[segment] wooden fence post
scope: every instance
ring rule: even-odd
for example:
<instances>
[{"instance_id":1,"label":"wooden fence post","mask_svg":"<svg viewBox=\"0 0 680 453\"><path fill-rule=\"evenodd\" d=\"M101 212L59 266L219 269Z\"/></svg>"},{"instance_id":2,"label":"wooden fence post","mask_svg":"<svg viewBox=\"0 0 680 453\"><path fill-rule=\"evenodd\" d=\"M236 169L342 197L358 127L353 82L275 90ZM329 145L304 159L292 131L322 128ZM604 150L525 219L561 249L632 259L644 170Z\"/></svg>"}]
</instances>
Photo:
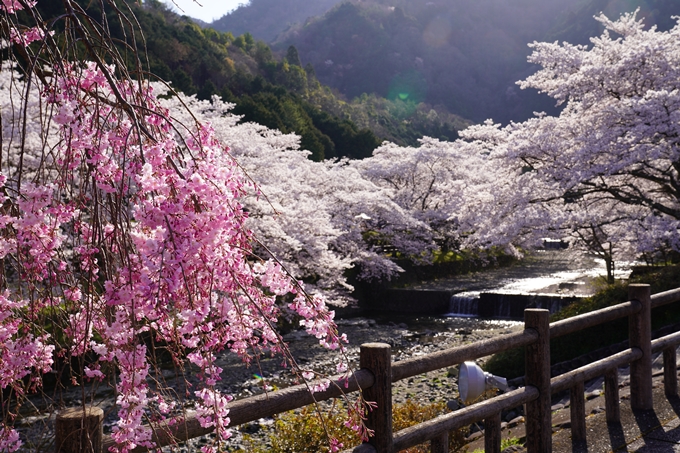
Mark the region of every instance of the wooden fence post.
<instances>
[{"instance_id":1,"label":"wooden fence post","mask_svg":"<svg viewBox=\"0 0 680 453\"><path fill-rule=\"evenodd\" d=\"M439 436L432 439L431 444L430 453L449 453L449 436L447 431Z\"/></svg>"},{"instance_id":2,"label":"wooden fence post","mask_svg":"<svg viewBox=\"0 0 680 453\"><path fill-rule=\"evenodd\" d=\"M550 348L549 311L542 309L526 309L524 313L525 323L525 329L533 329L539 334L536 342L526 347L525 372L525 382L527 386L534 386L539 392L539 398L526 404L526 431L527 439L526 444L528 453L552 453L551 393L550 384Z\"/></svg>"},{"instance_id":3,"label":"wooden fence post","mask_svg":"<svg viewBox=\"0 0 680 453\"><path fill-rule=\"evenodd\" d=\"M620 422L619 388L618 377L618 368L613 368L605 373L605 403L606 419L607 423L616 423Z\"/></svg>"},{"instance_id":4,"label":"wooden fence post","mask_svg":"<svg viewBox=\"0 0 680 453\"><path fill-rule=\"evenodd\" d=\"M630 284L629 289L629 300L641 302L642 308L640 312L629 317L629 339L630 347L640 349L643 354L641 358L631 363L630 383L631 397L631 408L639 410L649 410L653 409L652 387L651 329L651 293L649 284Z\"/></svg>"},{"instance_id":5,"label":"wooden fence post","mask_svg":"<svg viewBox=\"0 0 680 453\"><path fill-rule=\"evenodd\" d=\"M56 453L101 453L102 447L104 411L98 407L89 406L85 407L70 408L59 412L56 418L55 427L55 439Z\"/></svg>"},{"instance_id":6,"label":"wooden fence post","mask_svg":"<svg viewBox=\"0 0 680 453\"><path fill-rule=\"evenodd\" d=\"M393 453L392 410L392 383L391 360L391 346L383 343L367 343L360 346L360 367L371 371L375 377L375 382L373 386L363 390L363 396L366 401L375 402L378 406L367 414L366 424L368 428L374 430L374 436L369 439L369 443L374 446L377 452L384 453Z\"/></svg>"},{"instance_id":7,"label":"wooden fence post","mask_svg":"<svg viewBox=\"0 0 680 453\"><path fill-rule=\"evenodd\" d=\"M584 389L584 381L580 381L570 389L570 413L572 437L572 443L577 444L582 444L586 442L585 402Z\"/></svg>"},{"instance_id":8,"label":"wooden fence post","mask_svg":"<svg viewBox=\"0 0 680 453\"><path fill-rule=\"evenodd\" d=\"M501 453L501 413L499 412L484 420L485 442L485 447L484 451L490 453Z\"/></svg>"},{"instance_id":9,"label":"wooden fence post","mask_svg":"<svg viewBox=\"0 0 680 453\"><path fill-rule=\"evenodd\" d=\"M664 374L664 384L665 394L668 396L676 396L678 393L677 368L677 344L664 349L663 352Z\"/></svg>"}]
</instances>

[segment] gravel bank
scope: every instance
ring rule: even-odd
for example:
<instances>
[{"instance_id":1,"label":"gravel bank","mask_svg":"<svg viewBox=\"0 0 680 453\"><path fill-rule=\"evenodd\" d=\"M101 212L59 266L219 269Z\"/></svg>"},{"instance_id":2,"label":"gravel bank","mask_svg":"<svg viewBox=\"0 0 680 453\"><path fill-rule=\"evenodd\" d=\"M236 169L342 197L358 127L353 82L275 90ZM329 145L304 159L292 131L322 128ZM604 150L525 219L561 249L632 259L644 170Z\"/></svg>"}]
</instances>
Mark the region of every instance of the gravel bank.
<instances>
[{"instance_id":1,"label":"gravel bank","mask_svg":"<svg viewBox=\"0 0 680 453\"><path fill-rule=\"evenodd\" d=\"M509 333L522 327L521 323L500 321L482 321L475 319L454 319L416 318L410 325L402 322L382 322L365 318L338 321L340 331L346 333L350 340L348 355L352 367L358 366L359 346L367 342L383 342L392 345L393 360L397 361ZM446 368L396 382L393 388L393 403L402 403L409 399L423 402L448 401L458 396L456 380ZM317 344L315 340L299 330L286 336L293 354L301 366L326 374L334 374L335 358ZM227 357L222 365L235 385L227 386L238 399L262 392L262 380L252 377L253 368L246 370L239 363L227 363ZM294 384L294 379L289 372L280 370L280 359L267 359L260 362L261 370L256 372L272 384L281 387ZM242 431L265 441L266 435L272 424L272 419L262 419L246 425L235 431L231 444L235 450L242 447ZM192 452L203 440L196 439L182 451Z\"/></svg>"},{"instance_id":2,"label":"gravel bank","mask_svg":"<svg viewBox=\"0 0 680 453\"><path fill-rule=\"evenodd\" d=\"M359 345L368 342L383 342L392 345L394 362L400 360L508 333L522 327L521 323L458 318L424 318L410 318L407 323L399 321L384 321L365 318L343 319L338 321L340 333L347 333L350 342L347 349L347 355L351 367L358 367ZM235 354L225 353L216 363L224 369L223 380L219 383L221 390L239 399L264 392L265 386L283 388L297 383L294 375L286 368L282 367L282 357L264 357L247 368ZM409 399L425 402L447 401L457 396L456 380L445 369L414 377L394 384L393 403L402 403ZM320 347L315 339L302 331L293 331L284 337L300 367L325 375L334 375L339 356ZM19 420L18 427L23 439L27 441L21 451L28 453L53 451L53 412L46 414L32 414ZM63 393L60 399L70 406L82 404L83 395L95 395L96 404L105 410L105 432L109 432L116 419L115 398L113 390L107 386L102 386L93 392L90 388L73 388ZM261 419L234 430L234 435L230 442L231 448L237 451L243 448L243 431L265 442L266 434L273 424L273 419ZM186 383L194 384L198 382L196 375L189 372L181 379L174 379L172 370L165 370L161 373L177 392L184 392ZM192 440L181 446L163 449L168 452L193 453L211 441L210 436Z\"/></svg>"}]
</instances>

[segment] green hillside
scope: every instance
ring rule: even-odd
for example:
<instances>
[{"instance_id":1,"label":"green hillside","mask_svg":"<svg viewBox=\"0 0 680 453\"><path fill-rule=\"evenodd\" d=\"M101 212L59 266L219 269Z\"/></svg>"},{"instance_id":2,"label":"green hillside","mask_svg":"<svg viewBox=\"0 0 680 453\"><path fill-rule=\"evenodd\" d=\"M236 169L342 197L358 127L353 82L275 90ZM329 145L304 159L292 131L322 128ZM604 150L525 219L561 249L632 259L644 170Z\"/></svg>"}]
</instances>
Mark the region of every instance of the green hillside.
<instances>
[{"instance_id":1,"label":"green hillside","mask_svg":"<svg viewBox=\"0 0 680 453\"><path fill-rule=\"evenodd\" d=\"M441 105L452 112L479 122L490 117L503 121L526 118L537 110L552 110L552 102L534 93L519 90L514 83L532 71L526 61L529 50L527 43L542 37L549 29L549 19L561 13L565 7L563 1L545 0L539 3L532 0L481 0L476 2L410 1L342 3L322 17L292 29L280 36L274 47L279 48L295 45L302 59L313 65L321 82L337 89L350 98L370 93L390 99L411 99Z\"/></svg>"},{"instance_id":2,"label":"green hillside","mask_svg":"<svg viewBox=\"0 0 680 453\"><path fill-rule=\"evenodd\" d=\"M298 50L302 61L313 64L319 80L351 98L367 93L390 99L408 99L440 106L448 111L476 121L482 121L488 118L503 122L524 120L537 111L556 112L553 100L534 92L520 90L514 82L530 75L535 69L525 61L530 52L527 44L534 41L566 40L575 43L589 43L588 39L601 33L600 24L592 18L601 11L614 18L641 5L641 15L651 24L657 22L662 29L672 24L671 15L680 15L680 0L490 0L466 1L424 0L365 0L341 3L323 16L291 28L280 36L273 45L274 49L282 50L293 44Z\"/></svg>"},{"instance_id":3,"label":"green hillside","mask_svg":"<svg viewBox=\"0 0 680 453\"><path fill-rule=\"evenodd\" d=\"M342 157L359 158L367 157L384 139L403 145L415 145L424 134L446 140L456 138L458 130L470 123L437 107L408 101L391 102L374 97L347 102L319 82L311 65L302 66L297 50L293 46L276 56L264 41L256 41L249 32L238 36L201 27L188 18L179 16L158 0L146 0L142 6L136 0L118 0L121 6L129 7L136 17L136 23L124 27L110 9L105 12L111 35L123 42L134 34L141 68L171 83L179 91L206 99L216 94L235 105L234 112L243 116L243 121L253 121L286 133L294 132L301 136L301 146L311 152L311 158L317 160ZM42 14L47 20L61 13L60 5L50 0L40 0L39 5ZM79 0L95 22L100 22L102 17L99 4L85 0ZM128 50L131 69L139 63Z\"/></svg>"}]
</instances>

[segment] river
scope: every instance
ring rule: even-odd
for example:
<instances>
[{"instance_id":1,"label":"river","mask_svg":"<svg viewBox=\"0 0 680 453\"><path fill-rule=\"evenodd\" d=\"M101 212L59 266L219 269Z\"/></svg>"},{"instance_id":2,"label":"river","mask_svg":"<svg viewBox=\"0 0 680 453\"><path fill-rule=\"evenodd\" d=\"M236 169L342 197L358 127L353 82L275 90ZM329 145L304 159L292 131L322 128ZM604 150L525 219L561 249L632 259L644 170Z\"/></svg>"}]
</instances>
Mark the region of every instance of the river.
<instances>
[{"instance_id":1,"label":"river","mask_svg":"<svg viewBox=\"0 0 680 453\"><path fill-rule=\"evenodd\" d=\"M606 274L604 262L579 252L570 250L537 250L515 264L505 267L493 267L469 274L420 283L409 287L407 291L415 291L413 298L417 299L419 291L422 295L446 293L450 294L448 316L459 317L477 317L516 319L521 318L524 306L547 308L554 312L577 299L592 295L601 283ZM630 272L630 265L623 265L616 275L617 278L626 278Z\"/></svg>"},{"instance_id":2,"label":"river","mask_svg":"<svg viewBox=\"0 0 680 453\"><path fill-rule=\"evenodd\" d=\"M443 349L508 333L521 328L521 323L509 320L494 320L469 317L396 315L383 313L379 316L338 319L339 331L347 333L350 340L346 359L356 369L360 343L369 342L384 342L392 345L394 361L430 353ZM593 259L568 251L539 251L515 265L504 268L492 268L476 273L418 284L414 289L451 291L454 295L482 293L489 291L589 295L596 286L595 279L604 272L604 266ZM217 385L221 390L238 398L248 397L272 386L285 387L295 382L295 377L286 369L281 367L281 358L264 357L248 370L237 356L226 352L217 359L217 365L224 369L223 380ZM457 394L457 385L446 369L398 383L395 387L394 402L399 403L411 398L425 401L448 400ZM317 345L316 340L302 331L294 331L285 336L293 355L301 367L321 374L334 374L337 357ZM75 388L64 391L61 397L71 405L81 405L83 395L92 392L95 403L106 410L105 431L109 432L116 420L115 395L110 387L102 386L94 389ZM17 423L23 438L37 441L50 439L54 413L50 411L25 414ZM198 385L195 375L191 372L177 379L170 370L162 370L162 377L171 388L182 389L188 384ZM268 419L248 424L242 429L263 436L272 422ZM172 452L193 452L210 441L210 436L193 440ZM239 446L243 440L240 430L236 432L231 446ZM32 451L27 444L23 451ZM41 402L35 401L37 408Z\"/></svg>"}]
</instances>

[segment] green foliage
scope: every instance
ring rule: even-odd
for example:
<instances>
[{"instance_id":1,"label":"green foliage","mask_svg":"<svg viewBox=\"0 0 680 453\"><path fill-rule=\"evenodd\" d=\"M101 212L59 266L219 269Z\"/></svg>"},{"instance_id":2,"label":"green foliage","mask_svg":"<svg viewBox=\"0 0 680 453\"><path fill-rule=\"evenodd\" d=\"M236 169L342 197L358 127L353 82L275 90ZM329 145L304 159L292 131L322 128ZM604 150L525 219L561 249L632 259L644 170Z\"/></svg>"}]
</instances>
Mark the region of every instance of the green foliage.
<instances>
[{"instance_id":1,"label":"green foliage","mask_svg":"<svg viewBox=\"0 0 680 453\"><path fill-rule=\"evenodd\" d=\"M516 445L522 445L522 444L521 440L517 437L509 437L511 438L506 438L501 440L501 451L502 451L509 447Z\"/></svg>"},{"instance_id":2,"label":"green foliage","mask_svg":"<svg viewBox=\"0 0 680 453\"><path fill-rule=\"evenodd\" d=\"M396 432L409 427L426 421L448 412L446 405L443 401L426 404L409 399L404 404L398 404L393 407L393 430ZM467 429L453 430L449 434L449 452L458 452L463 451L466 444L465 437L467 433ZM430 451L429 446L422 444L403 451L410 453L426 453Z\"/></svg>"},{"instance_id":3,"label":"green foliage","mask_svg":"<svg viewBox=\"0 0 680 453\"><path fill-rule=\"evenodd\" d=\"M277 129L285 133L295 132L301 136L301 144L303 148L312 152L312 159L318 161L335 156L335 146L332 140L317 128L302 103L298 99L282 90L267 90L263 89L251 95L242 95L233 113L243 115L246 120L253 121L271 128Z\"/></svg>"},{"instance_id":4,"label":"green foliage","mask_svg":"<svg viewBox=\"0 0 680 453\"><path fill-rule=\"evenodd\" d=\"M346 414L345 407L341 405L330 412L322 415L323 423L313 406L306 406L298 412L288 412L280 415L276 418L274 431L268 437L267 446L256 445L256 440L249 436L244 436L248 451L252 453L312 453L328 451L328 436L338 439L347 448L359 443L355 433L344 425ZM425 404L408 399L406 403L398 404L393 407L393 428L395 432L428 420L448 412L444 402L431 403ZM449 433L449 452L455 452L464 451L466 430L456 430ZM407 453L425 453L431 450L424 444L403 451Z\"/></svg>"},{"instance_id":5,"label":"green foliage","mask_svg":"<svg viewBox=\"0 0 680 453\"><path fill-rule=\"evenodd\" d=\"M316 80L316 69L308 63L304 68L296 47L290 45L285 52L285 57L278 60L268 45L246 32L235 38L232 33L200 28L188 18L176 15L161 1L147 1L142 5L132 0L125 0L136 16L140 29L135 30L139 61L128 50L130 69L147 71L171 82L173 87L187 94L195 94L201 99L207 99L216 94L237 105L236 113L243 115L243 121L252 121L289 133L293 132L301 136L301 146L312 152L310 158L317 160L342 157L361 158L369 156L384 139L403 145L417 145L417 140L425 135L446 140L457 139L457 131L468 124L465 120L451 115L441 108L414 102L413 98L390 101L373 96L364 96L351 102L340 99ZM133 32L121 27L112 10L105 5L105 11L113 37L122 40ZM40 5L42 16L48 21L61 12L52 2L42 1ZM95 21L102 16L100 3L78 0ZM358 10L354 6L344 6L347 20L351 23ZM265 3L275 9L266 0L253 2L252 7ZM141 40L140 28L144 36Z\"/></svg>"},{"instance_id":6,"label":"green foliage","mask_svg":"<svg viewBox=\"0 0 680 453\"><path fill-rule=\"evenodd\" d=\"M293 46L292 45L288 48L285 59L290 65L294 65L300 67L302 67L302 65L297 49Z\"/></svg>"},{"instance_id":7,"label":"green foliage","mask_svg":"<svg viewBox=\"0 0 680 453\"><path fill-rule=\"evenodd\" d=\"M343 407L328 413L317 413L313 406L305 406L299 413L289 412L279 415L276 419L273 433L269 434L267 446L256 445L256 441L251 437L244 435L248 451L252 453L300 453L329 452L328 440L329 436L336 439L347 446L358 443L356 436L353 431L343 425L346 415Z\"/></svg>"},{"instance_id":8,"label":"green foliage","mask_svg":"<svg viewBox=\"0 0 680 453\"><path fill-rule=\"evenodd\" d=\"M628 319L620 319L551 340L551 363L554 364L573 359L597 349L621 342L628 338ZM628 282L619 282L613 284L605 285L593 296L573 303L550 317L553 322L621 303L628 300ZM644 272L633 273L629 279L629 283L650 283L652 294L676 288L680 279L680 265L647 268ZM524 375L524 348L506 351L492 356L486 364L485 369L493 374L497 374L508 378L512 378ZM658 329L666 325L680 322L680 304L673 304L652 310L652 329Z\"/></svg>"},{"instance_id":9,"label":"green foliage","mask_svg":"<svg viewBox=\"0 0 680 453\"><path fill-rule=\"evenodd\" d=\"M190 95L196 93L196 88L193 84L192 80L186 72L181 68L177 68L172 74L173 85L175 89L182 92Z\"/></svg>"},{"instance_id":10,"label":"green foliage","mask_svg":"<svg viewBox=\"0 0 680 453\"><path fill-rule=\"evenodd\" d=\"M212 96L217 94L217 89L211 80L208 80L201 88L197 93L197 97L202 100L209 100Z\"/></svg>"},{"instance_id":11,"label":"green foliage","mask_svg":"<svg viewBox=\"0 0 680 453\"><path fill-rule=\"evenodd\" d=\"M253 37L250 33L247 32L242 35L238 36L234 41L234 45L245 52L249 52L255 45L255 41Z\"/></svg>"},{"instance_id":12,"label":"green foliage","mask_svg":"<svg viewBox=\"0 0 680 453\"><path fill-rule=\"evenodd\" d=\"M310 102L321 107L325 111L340 117L349 119L360 128L368 128L380 137L403 146L418 146L418 140L424 136L428 136L446 141L452 141L458 138L458 130L462 130L472 123L456 115L451 114L443 106L424 103L416 103L411 100L402 101L398 98L391 100L374 95L363 95L347 103L338 102L330 91L316 90L309 93Z\"/></svg>"},{"instance_id":13,"label":"green foliage","mask_svg":"<svg viewBox=\"0 0 680 453\"><path fill-rule=\"evenodd\" d=\"M524 348L519 349L512 349L495 354L484 364L484 369L488 372L510 379L525 375L525 367L524 363L525 357Z\"/></svg>"}]
</instances>

